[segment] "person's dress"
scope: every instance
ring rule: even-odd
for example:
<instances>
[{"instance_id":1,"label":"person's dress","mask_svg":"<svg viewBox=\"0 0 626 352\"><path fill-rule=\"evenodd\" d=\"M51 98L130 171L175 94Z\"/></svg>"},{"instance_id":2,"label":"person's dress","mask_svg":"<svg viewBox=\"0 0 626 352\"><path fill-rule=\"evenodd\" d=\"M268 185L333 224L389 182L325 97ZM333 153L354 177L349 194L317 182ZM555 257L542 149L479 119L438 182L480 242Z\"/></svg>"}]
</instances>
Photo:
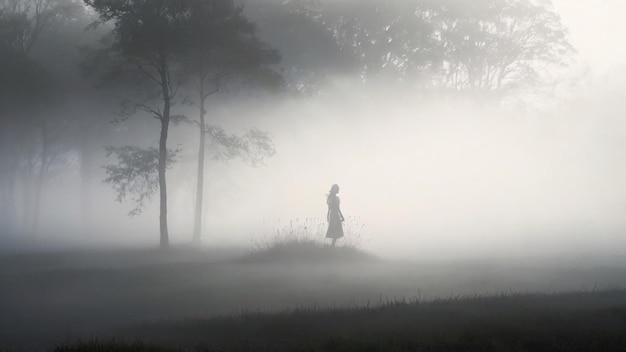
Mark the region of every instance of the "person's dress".
<instances>
[{"instance_id":1,"label":"person's dress","mask_svg":"<svg viewBox=\"0 0 626 352\"><path fill-rule=\"evenodd\" d=\"M327 202L330 211L329 216L329 224L328 229L326 234L326 238L331 238L335 239L340 238L344 236L341 218L339 207L340 201L337 196L329 196Z\"/></svg>"}]
</instances>

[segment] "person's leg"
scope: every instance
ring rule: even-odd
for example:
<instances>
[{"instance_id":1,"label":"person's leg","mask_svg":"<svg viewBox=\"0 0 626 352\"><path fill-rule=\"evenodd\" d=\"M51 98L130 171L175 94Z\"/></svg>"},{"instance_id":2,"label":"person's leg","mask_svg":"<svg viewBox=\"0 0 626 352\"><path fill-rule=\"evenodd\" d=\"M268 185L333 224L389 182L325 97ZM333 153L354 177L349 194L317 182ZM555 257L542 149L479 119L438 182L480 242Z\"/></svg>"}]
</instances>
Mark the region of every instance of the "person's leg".
<instances>
[{"instance_id":1,"label":"person's leg","mask_svg":"<svg viewBox=\"0 0 626 352\"><path fill-rule=\"evenodd\" d=\"M333 239L331 245L331 247L335 247L336 243L336 240L338 239L334 238Z\"/></svg>"}]
</instances>

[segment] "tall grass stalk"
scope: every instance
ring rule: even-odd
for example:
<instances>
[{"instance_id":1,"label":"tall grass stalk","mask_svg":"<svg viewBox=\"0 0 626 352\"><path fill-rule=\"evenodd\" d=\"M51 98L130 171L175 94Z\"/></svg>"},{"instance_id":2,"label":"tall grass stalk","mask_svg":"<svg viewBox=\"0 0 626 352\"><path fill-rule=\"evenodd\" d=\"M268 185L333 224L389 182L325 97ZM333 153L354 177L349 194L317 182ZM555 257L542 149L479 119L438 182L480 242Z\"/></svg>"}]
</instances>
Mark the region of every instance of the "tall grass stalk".
<instances>
[{"instance_id":1,"label":"tall grass stalk","mask_svg":"<svg viewBox=\"0 0 626 352\"><path fill-rule=\"evenodd\" d=\"M325 219L317 217L307 217L302 219L298 218L290 220L284 224L279 218L278 224L269 229L263 229L262 235L254 236L250 241L250 247L252 251L260 251L279 246L301 244L305 244L319 246L324 246L327 241L325 237L328 224ZM344 231L344 237L338 241L338 245L358 250L362 250L367 240L363 234L364 225L359 217L350 217L349 215L343 225Z\"/></svg>"}]
</instances>

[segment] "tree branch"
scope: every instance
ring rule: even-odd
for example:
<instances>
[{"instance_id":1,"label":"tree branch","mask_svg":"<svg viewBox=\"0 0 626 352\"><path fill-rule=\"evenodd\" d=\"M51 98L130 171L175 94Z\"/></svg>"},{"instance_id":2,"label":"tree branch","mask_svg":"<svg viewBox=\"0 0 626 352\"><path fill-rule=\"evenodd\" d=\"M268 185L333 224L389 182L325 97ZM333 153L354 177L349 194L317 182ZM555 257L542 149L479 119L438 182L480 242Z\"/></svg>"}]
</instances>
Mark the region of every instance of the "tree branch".
<instances>
[{"instance_id":1,"label":"tree branch","mask_svg":"<svg viewBox=\"0 0 626 352\"><path fill-rule=\"evenodd\" d=\"M135 64L140 71L150 79L159 85L163 84L161 82L161 81L152 74L146 70L145 69L142 64L137 62Z\"/></svg>"},{"instance_id":2,"label":"tree branch","mask_svg":"<svg viewBox=\"0 0 626 352\"><path fill-rule=\"evenodd\" d=\"M162 113L159 108L155 109L148 106L149 105L137 103L136 106L139 110L150 113L154 115L153 118L160 120L162 120L163 116Z\"/></svg>"}]
</instances>

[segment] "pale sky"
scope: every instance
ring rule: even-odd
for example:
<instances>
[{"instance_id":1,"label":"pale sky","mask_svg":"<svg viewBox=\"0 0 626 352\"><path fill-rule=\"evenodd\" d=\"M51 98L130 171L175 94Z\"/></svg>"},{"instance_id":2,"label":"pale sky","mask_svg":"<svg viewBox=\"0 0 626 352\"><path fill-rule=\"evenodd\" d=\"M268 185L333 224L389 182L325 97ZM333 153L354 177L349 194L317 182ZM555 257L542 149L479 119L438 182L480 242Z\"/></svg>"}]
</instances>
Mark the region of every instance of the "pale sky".
<instances>
[{"instance_id":1,"label":"pale sky","mask_svg":"<svg viewBox=\"0 0 626 352\"><path fill-rule=\"evenodd\" d=\"M590 65L595 75L603 75L608 71L626 67L626 25L624 21L624 15L626 15L626 1L622 0L553 0L555 10L560 14L565 25L569 28L571 41L579 52L581 59Z\"/></svg>"}]
</instances>

